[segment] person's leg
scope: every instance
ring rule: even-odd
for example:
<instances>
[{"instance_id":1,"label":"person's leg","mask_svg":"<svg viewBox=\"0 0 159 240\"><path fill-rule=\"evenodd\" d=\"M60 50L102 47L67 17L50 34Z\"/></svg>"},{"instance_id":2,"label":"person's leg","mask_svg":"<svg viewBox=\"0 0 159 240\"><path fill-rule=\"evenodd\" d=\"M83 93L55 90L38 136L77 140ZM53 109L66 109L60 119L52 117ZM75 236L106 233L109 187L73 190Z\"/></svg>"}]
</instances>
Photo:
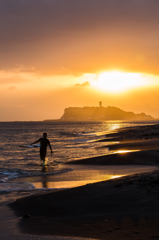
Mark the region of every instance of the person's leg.
<instances>
[{"instance_id":1,"label":"person's leg","mask_svg":"<svg viewBox=\"0 0 159 240\"><path fill-rule=\"evenodd\" d=\"M47 149L40 149L40 157L43 162L43 166L45 164L46 150Z\"/></svg>"}]
</instances>

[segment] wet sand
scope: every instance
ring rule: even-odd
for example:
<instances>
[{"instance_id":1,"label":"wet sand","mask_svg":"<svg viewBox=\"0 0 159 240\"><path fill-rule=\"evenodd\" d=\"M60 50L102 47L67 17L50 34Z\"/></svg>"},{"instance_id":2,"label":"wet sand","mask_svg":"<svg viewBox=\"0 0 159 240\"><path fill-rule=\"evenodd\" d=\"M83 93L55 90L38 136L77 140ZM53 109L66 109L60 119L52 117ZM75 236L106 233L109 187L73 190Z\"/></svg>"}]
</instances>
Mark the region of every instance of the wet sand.
<instances>
[{"instance_id":1,"label":"wet sand","mask_svg":"<svg viewBox=\"0 0 159 240\"><path fill-rule=\"evenodd\" d=\"M144 173L140 173L95 183L91 183L84 186L72 188L54 192L36 195L21 199L9 205L9 206L19 219L16 226L20 230L22 234L40 235L53 236L51 235L79 237L94 239L155 239L159 239L159 170ZM115 139L121 143L116 144L115 150L123 150L130 147L130 142L138 147L139 152L131 152L123 154L114 154L102 156L70 162L65 165L72 166L69 164L91 167L102 166L106 167L111 165L115 166L131 168L132 165L141 166L159 166L158 138L159 126L147 126L134 128L133 131L130 129L122 130L111 135L112 142ZM148 144L146 149L145 141L155 141L155 144ZM101 141L107 141L107 138Z\"/></svg>"},{"instance_id":2,"label":"wet sand","mask_svg":"<svg viewBox=\"0 0 159 240\"><path fill-rule=\"evenodd\" d=\"M39 189L43 188L45 192L47 188L48 189L66 189L80 186L92 183L108 180L119 177L128 175L132 175L137 173L148 172L156 170L159 170L159 166L143 165L120 165L122 166L116 165L105 165L73 164L68 164L67 166L73 170L62 174L48 175L20 178L16 178L11 182L19 182L32 183L35 187L36 189L41 188ZM61 167L63 168L63 164Z\"/></svg>"}]
</instances>

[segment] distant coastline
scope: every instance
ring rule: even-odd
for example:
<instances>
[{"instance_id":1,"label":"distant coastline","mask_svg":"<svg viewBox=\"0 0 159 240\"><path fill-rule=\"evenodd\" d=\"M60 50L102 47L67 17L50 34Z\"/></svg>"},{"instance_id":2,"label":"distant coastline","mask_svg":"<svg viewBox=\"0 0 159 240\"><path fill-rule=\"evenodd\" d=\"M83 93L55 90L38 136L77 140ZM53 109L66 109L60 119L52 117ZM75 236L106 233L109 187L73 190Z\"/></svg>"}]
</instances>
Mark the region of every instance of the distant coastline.
<instances>
[{"instance_id":1,"label":"distant coastline","mask_svg":"<svg viewBox=\"0 0 159 240\"><path fill-rule=\"evenodd\" d=\"M153 117L144 113L142 113L136 114L132 112L128 112L116 107L112 106L105 107L101 106L97 107L71 107L64 109L64 113L62 117L59 119L53 119L43 120L46 121L91 121L110 120L119 120L138 121L156 120L158 120Z\"/></svg>"}]
</instances>

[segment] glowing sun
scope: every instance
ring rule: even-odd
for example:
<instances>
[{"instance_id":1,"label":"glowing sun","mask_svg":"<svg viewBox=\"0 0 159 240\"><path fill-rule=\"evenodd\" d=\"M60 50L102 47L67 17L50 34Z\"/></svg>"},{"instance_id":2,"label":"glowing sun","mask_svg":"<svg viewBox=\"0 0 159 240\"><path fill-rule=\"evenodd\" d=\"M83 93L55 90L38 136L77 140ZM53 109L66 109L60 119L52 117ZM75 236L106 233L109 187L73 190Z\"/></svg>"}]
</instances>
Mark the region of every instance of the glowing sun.
<instances>
[{"instance_id":1,"label":"glowing sun","mask_svg":"<svg viewBox=\"0 0 159 240\"><path fill-rule=\"evenodd\" d=\"M104 91L113 92L115 93L120 92L126 91L126 90L147 85L147 84L142 74L136 73L127 73L115 71L111 71L113 72L104 72L98 75L97 79L92 82L91 85L96 88Z\"/></svg>"}]
</instances>

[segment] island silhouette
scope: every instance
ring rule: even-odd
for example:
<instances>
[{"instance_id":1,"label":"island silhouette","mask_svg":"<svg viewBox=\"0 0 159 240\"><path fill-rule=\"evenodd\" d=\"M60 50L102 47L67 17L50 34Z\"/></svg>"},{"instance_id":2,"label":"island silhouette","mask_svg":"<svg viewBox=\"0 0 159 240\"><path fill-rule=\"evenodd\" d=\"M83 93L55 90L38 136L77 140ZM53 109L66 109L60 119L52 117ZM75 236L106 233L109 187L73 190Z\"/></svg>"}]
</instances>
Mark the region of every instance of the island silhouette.
<instances>
[{"instance_id":1,"label":"island silhouette","mask_svg":"<svg viewBox=\"0 0 159 240\"><path fill-rule=\"evenodd\" d=\"M134 112L128 112L116 107L112 106L103 107L102 104L101 100L99 103L99 107L87 107L89 106L81 107L69 107L64 109L64 113L60 119L58 120L63 121L88 121L107 120L127 120L131 121L148 120L155 120L153 117L144 113L135 114ZM46 121L54 121L50 119L51 120L43 120Z\"/></svg>"},{"instance_id":2,"label":"island silhouette","mask_svg":"<svg viewBox=\"0 0 159 240\"><path fill-rule=\"evenodd\" d=\"M147 115L144 113L142 113L136 114L132 112L127 112L120 109L120 108L108 106L109 107L105 107L99 106L101 107L70 107L65 109L64 112L63 116L60 118L63 120L73 120L77 121L82 120L154 120L154 118L149 115Z\"/></svg>"}]
</instances>

